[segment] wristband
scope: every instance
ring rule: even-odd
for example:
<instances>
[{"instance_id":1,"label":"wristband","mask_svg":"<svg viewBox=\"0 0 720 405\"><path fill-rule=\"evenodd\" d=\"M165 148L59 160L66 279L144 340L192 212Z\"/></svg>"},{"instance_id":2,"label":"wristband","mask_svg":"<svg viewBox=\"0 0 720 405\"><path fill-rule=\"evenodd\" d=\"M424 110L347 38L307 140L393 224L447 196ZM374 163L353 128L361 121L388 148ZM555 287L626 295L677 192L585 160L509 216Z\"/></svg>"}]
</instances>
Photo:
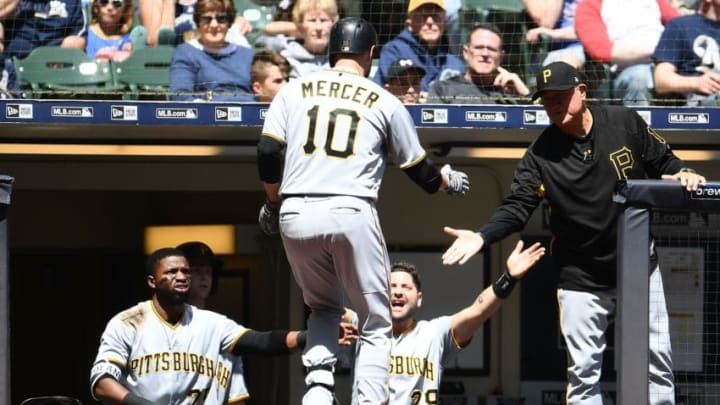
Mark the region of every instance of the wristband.
<instances>
[{"instance_id":1,"label":"wristband","mask_svg":"<svg viewBox=\"0 0 720 405\"><path fill-rule=\"evenodd\" d=\"M690 173L695 174L696 172L696 171L690 168L684 167L679 170L679 172L684 173Z\"/></svg>"},{"instance_id":2,"label":"wristband","mask_svg":"<svg viewBox=\"0 0 720 405\"><path fill-rule=\"evenodd\" d=\"M508 297L518 280L511 276L506 269L501 276L495 282L492 287L495 294L499 298L504 299Z\"/></svg>"},{"instance_id":3,"label":"wristband","mask_svg":"<svg viewBox=\"0 0 720 405\"><path fill-rule=\"evenodd\" d=\"M297 344L300 349L304 349L306 345L307 341L307 332L308 331L304 330L303 331L299 331L296 336L296 340Z\"/></svg>"}]
</instances>

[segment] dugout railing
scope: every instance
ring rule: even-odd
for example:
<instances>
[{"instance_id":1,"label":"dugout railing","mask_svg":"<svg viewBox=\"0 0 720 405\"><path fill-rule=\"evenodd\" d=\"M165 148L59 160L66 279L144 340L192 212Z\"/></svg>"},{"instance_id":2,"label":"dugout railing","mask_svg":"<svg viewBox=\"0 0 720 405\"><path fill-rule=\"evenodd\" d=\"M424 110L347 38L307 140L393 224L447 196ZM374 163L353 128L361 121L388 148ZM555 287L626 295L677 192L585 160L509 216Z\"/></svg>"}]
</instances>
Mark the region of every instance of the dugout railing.
<instances>
[{"instance_id":1,"label":"dugout railing","mask_svg":"<svg viewBox=\"0 0 720 405\"><path fill-rule=\"evenodd\" d=\"M617 404L648 404L648 381L649 285L648 281L649 251L651 241L657 238L652 227L652 213L660 211L706 213L720 213L720 183L709 183L692 192L687 192L677 181L647 180L633 180L618 183L615 200L623 206L618 222L617 312L615 341L617 377L616 392ZM673 227L677 229L684 227L686 234L701 232L700 228L717 228L717 224L708 223L694 231L687 224ZM717 399L696 397L692 404L717 403ZM676 286L666 283L665 288L666 297ZM673 347L674 352L684 349ZM676 371L676 396L678 382ZM703 272L709 271L706 264ZM719 269L710 269L715 272Z\"/></svg>"},{"instance_id":2,"label":"dugout railing","mask_svg":"<svg viewBox=\"0 0 720 405\"><path fill-rule=\"evenodd\" d=\"M10 335L9 311L10 297L8 259L8 232L7 219L11 197L12 185L14 180L11 176L0 175L0 405L10 405L10 341L9 343Z\"/></svg>"}]
</instances>

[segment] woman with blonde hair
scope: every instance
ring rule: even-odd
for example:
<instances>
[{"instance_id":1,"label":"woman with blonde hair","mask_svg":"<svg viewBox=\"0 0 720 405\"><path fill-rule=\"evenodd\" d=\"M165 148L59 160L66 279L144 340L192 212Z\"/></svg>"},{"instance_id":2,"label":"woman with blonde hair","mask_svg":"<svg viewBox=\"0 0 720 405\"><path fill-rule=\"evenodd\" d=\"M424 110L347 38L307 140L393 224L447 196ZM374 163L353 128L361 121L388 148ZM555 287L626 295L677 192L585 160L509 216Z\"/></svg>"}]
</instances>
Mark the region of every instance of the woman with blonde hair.
<instances>
[{"instance_id":1,"label":"woman with blonde hair","mask_svg":"<svg viewBox=\"0 0 720 405\"><path fill-rule=\"evenodd\" d=\"M291 66L290 78L294 78L329 67L329 61L327 51L330 30L338 18L338 7L335 0L298 0L292 8L292 17L296 30L291 34L296 37L287 37L283 36L262 38L257 44L279 52L287 59Z\"/></svg>"}]
</instances>

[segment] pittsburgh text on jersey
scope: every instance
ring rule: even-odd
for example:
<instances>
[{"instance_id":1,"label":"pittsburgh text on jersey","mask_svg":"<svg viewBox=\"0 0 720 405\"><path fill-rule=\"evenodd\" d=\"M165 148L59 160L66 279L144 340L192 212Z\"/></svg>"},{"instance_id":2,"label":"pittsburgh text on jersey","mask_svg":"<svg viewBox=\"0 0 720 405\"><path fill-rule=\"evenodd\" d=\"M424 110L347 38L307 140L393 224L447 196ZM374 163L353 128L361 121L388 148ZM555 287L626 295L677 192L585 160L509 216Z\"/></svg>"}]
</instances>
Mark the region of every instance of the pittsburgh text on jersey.
<instances>
[{"instance_id":1,"label":"pittsburgh text on jersey","mask_svg":"<svg viewBox=\"0 0 720 405\"><path fill-rule=\"evenodd\" d=\"M420 375L426 379L433 381L435 380L435 368L434 363L425 358L409 356L391 356L391 359L389 373L392 375Z\"/></svg>"},{"instance_id":2,"label":"pittsburgh text on jersey","mask_svg":"<svg viewBox=\"0 0 720 405\"><path fill-rule=\"evenodd\" d=\"M204 375L210 378L216 378L221 386L226 388L231 373L230 364L225 364L221 361L217 361L217 368L214 360L194 353L180 352L164 352L149 354L130 360L130 374L139 378L152 373L169 372L177 372L192 373Z\"/></svg>"},{"instance_id":3,"label":"pittsburgh text on jersey","mask_svg":"<svg viewBox=\"0 0 720 405\"><path fill-rule=\"evenodd\" d=\"M379 94L375 92L370 91L364 87L355 85L350 83L343 83L325 80L317 80L302 83L302 92L303 98L314 97L325 97L349 100L365 106L372 109L374 103L379 99Z\"/></svg>"}]
</instances>

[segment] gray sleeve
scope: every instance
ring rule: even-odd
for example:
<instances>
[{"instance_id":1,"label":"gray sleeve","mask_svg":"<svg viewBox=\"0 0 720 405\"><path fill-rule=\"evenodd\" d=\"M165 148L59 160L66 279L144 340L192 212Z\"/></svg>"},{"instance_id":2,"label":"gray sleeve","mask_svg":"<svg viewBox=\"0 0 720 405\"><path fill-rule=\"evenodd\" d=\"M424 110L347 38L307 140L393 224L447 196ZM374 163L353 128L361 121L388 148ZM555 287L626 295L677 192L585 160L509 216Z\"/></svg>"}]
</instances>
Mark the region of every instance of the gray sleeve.
<instances>
[{"instance_id":1,"label":"gray sleeve","mask_svg":"<svg viewBox=\"0 0 720 405\"><path fill-rule=\"evenodd\" d=\"M406 108L398 102L398 106L392 114L390 118L390 123L389 132L387 135L389 150L395 164L402 169L416 164L425 157L426 153L419 141L414 121Z\"/></svg>"}]
</instances>

